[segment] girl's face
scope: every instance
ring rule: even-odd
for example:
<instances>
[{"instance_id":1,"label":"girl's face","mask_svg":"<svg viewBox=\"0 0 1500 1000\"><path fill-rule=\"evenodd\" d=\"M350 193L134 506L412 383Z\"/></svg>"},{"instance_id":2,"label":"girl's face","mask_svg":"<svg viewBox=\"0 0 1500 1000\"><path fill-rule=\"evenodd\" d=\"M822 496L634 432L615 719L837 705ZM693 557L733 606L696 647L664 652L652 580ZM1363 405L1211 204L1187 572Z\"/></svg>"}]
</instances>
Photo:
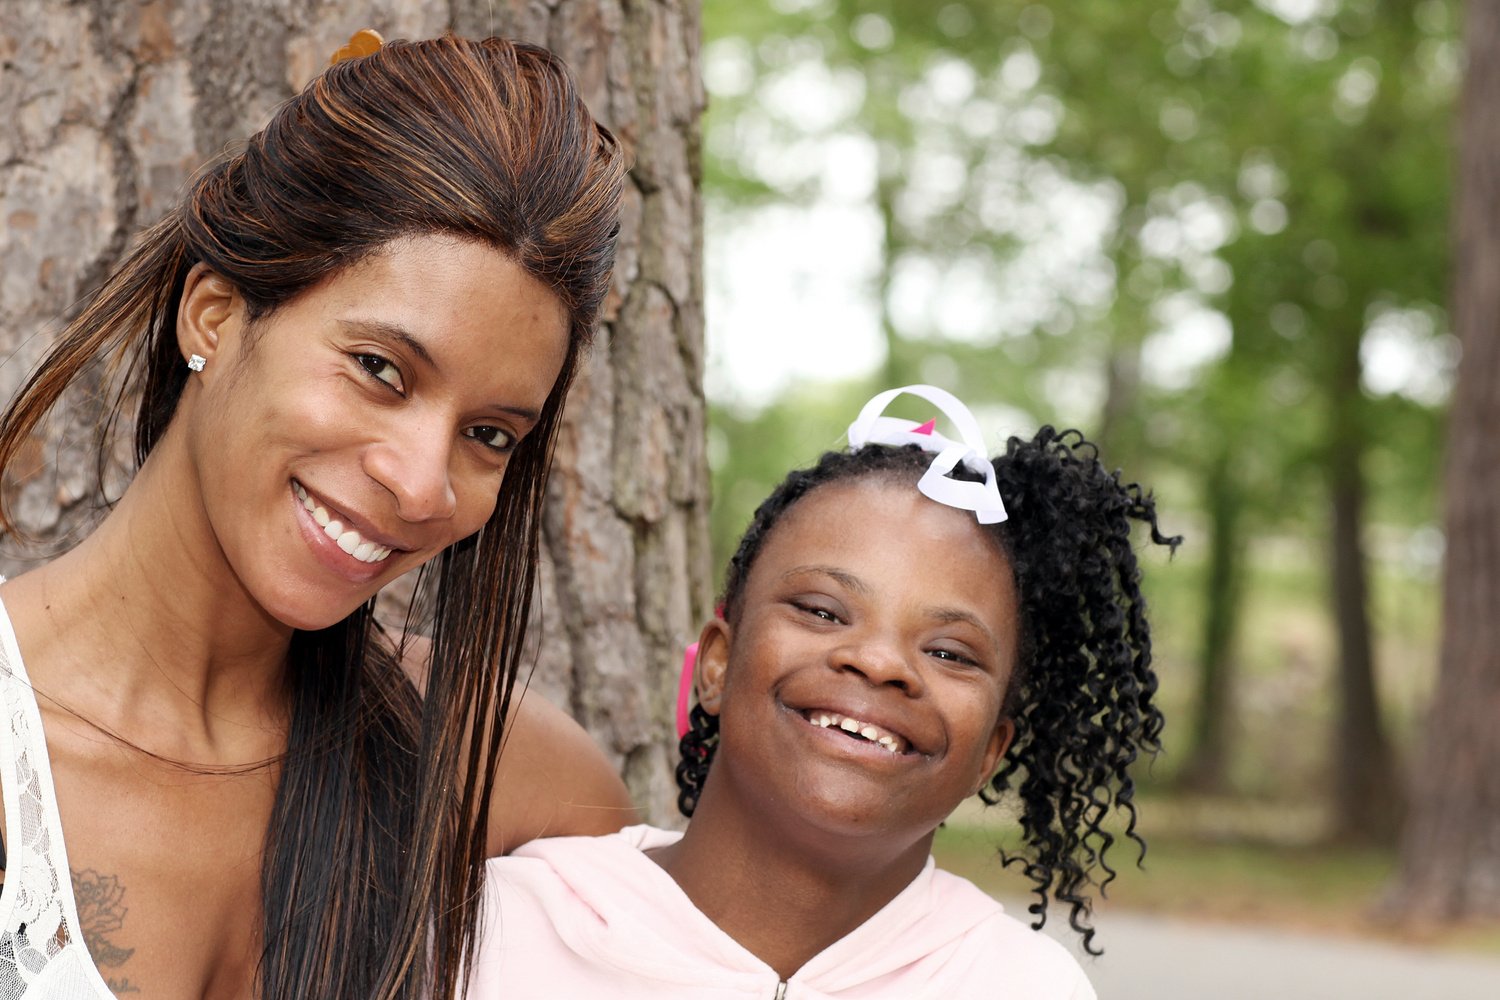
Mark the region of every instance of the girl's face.
<instances>
[{"instance_id":1,"label":"girl's face","mask_svg":"<svg viewBox=\"0 0 1500 1000\"><path fill-rule=\"evenodd\" d=\"M484 526L493 509L507 464L517 442L531 430L559 375L568 348L569 318L559 298L508 258L486 245L443 235L405 238L306 291L260 322L247 338L242 299L218 276L195 271L184 294L177 331L184 350L207 356L205 371L191 376L175 421L182 424L206 524L233 578L271 617L293 628L323 628L344 618L386 583Z\"/></svg>"},{"instance_id":2,"label":"girl's face","mask_svg":"<svg viewBox=\"0 0 1500 1000\"><path fill-rule=\"evenodd\" d=\"M865 478L818 488L788 510L770 532L746 580L736 623L711 623L700 644L700 693L706 709L720 716L720 743L704 796L739 796L749 815L766 817L792 812L798 826L842 836L876 834L902 836L903 845L921 840L993 774L1014 730L1000 711L1016 656L1017 602L1008 561L971 515L922 497L914 485Z\"/></svg>"}]
</instances>

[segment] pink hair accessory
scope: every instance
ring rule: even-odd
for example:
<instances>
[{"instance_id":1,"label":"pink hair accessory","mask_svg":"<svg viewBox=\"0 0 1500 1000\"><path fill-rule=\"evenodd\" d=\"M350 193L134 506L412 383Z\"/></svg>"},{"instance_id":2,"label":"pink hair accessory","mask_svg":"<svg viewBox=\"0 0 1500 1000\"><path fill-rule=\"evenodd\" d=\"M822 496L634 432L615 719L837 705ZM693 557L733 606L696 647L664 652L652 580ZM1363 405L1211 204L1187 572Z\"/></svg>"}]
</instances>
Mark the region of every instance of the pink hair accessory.
<instances>
[{"instance_id":1,"label":"pink hair accessory","mask_svg":"<svg viewBox=\"0 0 1500 1000\"><path fill-rule=\"evenodd\" d=\"M694 642L686 647L679 682L676 709L677 735L679 740L689 731L690 696L693 686L696 659L698 650L698 643Z\"/></svg>"},{"instance_id":2,"label":"pink hair accessory","mask_svg":"<svg viewBox=\"0 0 1500 1000\"><path fill-rule=\"evenodd\" d=\"M993 467L986 455L982 432L971 411L954 395L931 385L915 384L880 392L868 402L849 429L848 440L852 450L868 444L899 445L914 444L936 456L917 484L919 491L934 501L953 507L974 512L980 524L991 524L1006 520L1007 514L997 486ZM956 426L962 440L955 442L935 431L935 419L923 424L881 415L891 402L901 394L913 394L932 403ZM960 463L984 477L984 482L968 482L951 479L946 475Z\"/></svg>"},{"instance_id":3,"label":"pink hair accessory","mask_svg":"<svg viewBox=\"0 0 1500 1000\"><path fill-rule=\"evenodd\" d=\"M677 733L679 740L687 733L690 727L690 704L699 644L695 642L686 647L679 679L676 710ZM724 614L724 605L717 605L714 610L715 618L722 619Z\"/></svg>"}]
</instances>

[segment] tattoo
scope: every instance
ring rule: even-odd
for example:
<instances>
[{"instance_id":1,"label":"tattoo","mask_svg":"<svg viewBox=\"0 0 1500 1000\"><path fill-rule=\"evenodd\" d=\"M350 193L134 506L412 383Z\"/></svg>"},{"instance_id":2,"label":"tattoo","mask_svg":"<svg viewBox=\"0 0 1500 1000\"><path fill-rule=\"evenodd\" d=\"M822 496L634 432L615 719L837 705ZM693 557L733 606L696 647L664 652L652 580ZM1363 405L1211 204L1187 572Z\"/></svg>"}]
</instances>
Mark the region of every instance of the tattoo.
<instances>
[{"instance_id":1,"label":"tattoo","mask_svg":"<svg viewBox=\"0 0 1500 1000\"><path fill-rule=\"evenodd\" d=\"M71 873L82 937L89 953L111 991L116 994L138 993L140 988L126 977L111 975L133 955L135 948L119 948L106 937L121 930L128 908L123 905L125 890L115 875L102 875L91 869Z\"/></svg>"}]
</instances>

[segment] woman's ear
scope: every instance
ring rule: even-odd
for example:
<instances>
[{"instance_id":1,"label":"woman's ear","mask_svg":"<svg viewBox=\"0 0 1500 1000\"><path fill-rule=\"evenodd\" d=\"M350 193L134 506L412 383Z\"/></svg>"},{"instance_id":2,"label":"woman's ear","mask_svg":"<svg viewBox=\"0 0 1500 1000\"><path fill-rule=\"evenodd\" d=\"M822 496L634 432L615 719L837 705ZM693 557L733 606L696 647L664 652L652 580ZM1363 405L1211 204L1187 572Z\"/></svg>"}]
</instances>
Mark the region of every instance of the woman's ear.
<instances>
[{"instance_id":1,"label":"woman's ear","mask_svg":"<svg viewBox=\"0 0 1500 1000\"><path fill-rule=\"evenodd\" d=\"M717 616L704 626L698 641L698 651L695 669L695 685L699 703L709 715L719 715L732 632L730 625Z\"/></svg>"},{"instance_id":2,"label":"woman's ear","mask_svg":"<svg viewBox=\"0 0 1500 1000\"><path fill-rule=\"evenodd\" d=\"M186 276L178 310L176 329L180 351L186 364L194 355L210 363L240 331L244 321L244 301L233 284L201 262L192 267Z\"/></svg>"}]
</instances>

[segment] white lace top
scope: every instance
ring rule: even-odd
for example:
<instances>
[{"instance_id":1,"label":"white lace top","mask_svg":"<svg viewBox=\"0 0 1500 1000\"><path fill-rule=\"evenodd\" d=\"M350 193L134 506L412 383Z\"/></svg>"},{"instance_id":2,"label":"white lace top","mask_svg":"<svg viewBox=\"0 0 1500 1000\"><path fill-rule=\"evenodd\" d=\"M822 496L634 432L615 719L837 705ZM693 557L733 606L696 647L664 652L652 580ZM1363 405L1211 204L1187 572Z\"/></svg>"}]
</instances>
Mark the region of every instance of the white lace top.
<instances>
[{"instance_id":1,"label":"white lace top","mask_svg":"<svg viewBox=\"0 0 1500 1000\"><path fill-rule=\"evenodd\" d=\"M0 780L4 797L6 867L0 897L0 1000L113 1000L114 996L97 970L82 937L41 718L8 614L0 603L0 749Z\"/></svg>"}]
</instances>

